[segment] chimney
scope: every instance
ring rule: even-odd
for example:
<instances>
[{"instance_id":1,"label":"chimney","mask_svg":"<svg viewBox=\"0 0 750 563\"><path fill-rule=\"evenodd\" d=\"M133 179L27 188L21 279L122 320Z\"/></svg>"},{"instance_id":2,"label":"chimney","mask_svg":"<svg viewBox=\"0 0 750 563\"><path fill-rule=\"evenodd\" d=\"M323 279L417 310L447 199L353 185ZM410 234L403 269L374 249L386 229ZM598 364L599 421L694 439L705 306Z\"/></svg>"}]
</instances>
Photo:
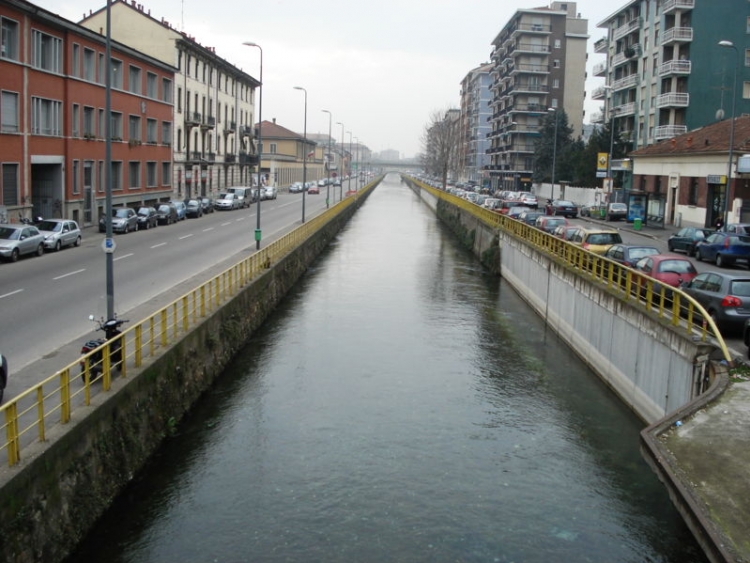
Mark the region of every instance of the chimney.
<instances>
[{"instance_id":1,"label":"chimney","mask_svg":"<svg viewBox=\"0 0 750 563\"><path fill-rule=\"evenodd\" d=\"M272 123L275 124L276 124L276 118L274 118L276 117L272 118Z\"/></svg>"}]
</instances>

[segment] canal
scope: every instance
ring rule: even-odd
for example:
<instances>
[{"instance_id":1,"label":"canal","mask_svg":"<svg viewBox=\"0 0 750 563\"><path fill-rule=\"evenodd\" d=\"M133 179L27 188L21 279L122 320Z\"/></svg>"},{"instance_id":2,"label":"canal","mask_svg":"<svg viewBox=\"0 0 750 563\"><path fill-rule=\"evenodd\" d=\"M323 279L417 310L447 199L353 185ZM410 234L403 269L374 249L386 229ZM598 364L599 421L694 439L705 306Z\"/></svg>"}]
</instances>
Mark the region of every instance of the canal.
<instances>
[{"instance_id":1,"label":"canal","mask_svg":"<svg viewBox=\"0 0 750 563\"><path fill-rule=\"evenodd\" d=\"M390 174L212 389L87 538L70 562L410 562L703 562L707 561L661 486L638 452L640 423L503 281L486 273L472 255L460 247L427 206L394 175Z\"/></svg>"}]
</instances>

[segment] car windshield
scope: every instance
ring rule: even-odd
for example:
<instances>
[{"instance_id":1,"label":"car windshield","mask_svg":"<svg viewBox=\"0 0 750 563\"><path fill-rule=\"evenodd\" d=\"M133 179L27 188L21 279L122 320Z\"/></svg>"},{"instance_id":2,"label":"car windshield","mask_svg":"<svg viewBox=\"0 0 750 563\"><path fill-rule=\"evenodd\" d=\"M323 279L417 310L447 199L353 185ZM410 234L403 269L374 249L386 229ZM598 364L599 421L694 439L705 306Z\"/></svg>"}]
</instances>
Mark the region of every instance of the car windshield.
<instances>
[{"instance_id":1,"label":"car windshield","mask_svg":"<svg viewBox=\"0 0 750 563\"><path fill-rule=\"evenodd\" d=\"M188 206L192 206L194 207L199 205L199 202L195 200L189 200L187 204Z\"/></svg>"},{"instance_id":2,"label":"car windshield","mask_svg":"<svg viewBox=\"0 0 750 563\"><path fill-rule=\"evenodd\" d=\"M114 211L114 216L120 218L127 218L129 215L129 210L126 208L121 208Z\"/></svg>"},{"instance_id":3,"label":"car windshield","mask_svg":"<svg viewBox=\"0 0 750 563\"><path fill-rule=\"evenodd\" d=\"M145 207L140 207L137 213L139 215L146 215L146 216L150 214L149 208Z\"/></svg>"},{"instance_id":4,"label":"car windshield","mask_svg":"<svg viewBox=\"0 0 750 563\"><path fill-rule=\"evenodd\" d=\"M161 205L158 209L159 212L164 213L169 213L170 211L170 207L167 205Z\"/></svg>"},{"instance_id":5,"label":"car windshield","mask_svg":"<svg viewBox=\"0 0 750 563\"><path fill-rule=\"evenodd\" d=\"M659 253L659 249L652 247L641 247L637 248L631 248L629 252L631 260L638 260L647 256L655 255Z\"/></svg>"},{"instance_id":6,"label":"car windshield","mask_svg":"<svg viewBox=\"0 0 750 563\"><path fill-rule=\"evenodd\" d=\"M20 235L21 230L11 227L0 227L0 239L9 240L18 240Z\"/></svg>"},{"instance_id":7,"label":"car windshield","mask_svg":"<svg viewBox=\"0 0 750 563\"><path fill-rule=\"evenodd\" d=\"M594 233L589 236L587 240L588 244L598 245L615 244L623 242L619 233Z\"/></svg>"},{"instance_id":8,"label":"car windshield","mask_svg":"<svg viewBox=\"0 0 750 563\"><path fill-rule=\"evenodd\" d=\"M44 231L59 232L62 228L62 223L54 221L42 221L36 226L40 231Z\"/></svg>"},{"instance_id":9,"label":"car windshield","mask_svg":"<svg viewBox=\"0 0 750 563\"><path fill-rule=\"evenodd\" d=\"M621 211L625 211L627 210L627 206L625 204L619 203L613 203L609 206L611 210Z\"/></svg>"},{"instance_id":10,"label":"car windshield","mask_svg":"<svg viewBox=\"0 0 750 563\"><path fill-rule=\"evenodd\" d=\"M230 199L232 198L234 194L223 193L225 194L219 194L219 199Z\"/></svg>"},{"instance_id":11,"label":"car windshield","mask_svg":"<svg viewBox=\"0 0 750 563\"><path fill-rule=\"evenodd\" d=\"M657 271L663 273L675 273L679 274L690 273L697 273L692 263L686 260L674 259L670 259L668 260L664 260L660 262Z\"/></svg>"},{"instance_id":12,"label":"car windshield","mask_svg":"<svg viewBox=\"0 0 750 563\"><path fill-rule=\"evenodd\" d=\"M571 202L570 201L558 200L556 203L557 205L562 206L572 206L575 205Z\"/></svg>"}]
</instances>

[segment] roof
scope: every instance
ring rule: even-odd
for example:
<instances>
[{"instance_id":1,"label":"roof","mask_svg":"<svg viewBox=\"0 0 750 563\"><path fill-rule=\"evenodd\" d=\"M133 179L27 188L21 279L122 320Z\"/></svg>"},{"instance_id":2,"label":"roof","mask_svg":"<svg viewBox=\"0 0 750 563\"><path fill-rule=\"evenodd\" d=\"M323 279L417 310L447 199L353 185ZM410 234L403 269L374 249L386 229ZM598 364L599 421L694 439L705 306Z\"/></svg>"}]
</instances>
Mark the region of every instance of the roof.
<instances>
[{"instance_id":1,"label":"roof","mask_svg":"<svg viewBox=\"0 0 750 563\"><path fill-rule=\"evenodd\" d=\"M636 150L630 153L629 157L676 156L687 156L695 154L713 154L729 152L729 140L731 133L731 119L727 119L712 124ZM745 115L735 118L735 125L733 151L750 152L750 116Z\"/></svg>"},{"instance_id":2,"label":"roof","mask_svg":"<svg viewBox=\"0 0 750 563\"><path fill-rule=\"evenodd\" d=\"M279 125L274 121L263 120L261 124L261 128L260 132L263 139L273 139L271 138L279 139L302 140L305 138L304 137L284 127ZM311 141L308 138L308 143Z\"/></svg>"}]
</instances>

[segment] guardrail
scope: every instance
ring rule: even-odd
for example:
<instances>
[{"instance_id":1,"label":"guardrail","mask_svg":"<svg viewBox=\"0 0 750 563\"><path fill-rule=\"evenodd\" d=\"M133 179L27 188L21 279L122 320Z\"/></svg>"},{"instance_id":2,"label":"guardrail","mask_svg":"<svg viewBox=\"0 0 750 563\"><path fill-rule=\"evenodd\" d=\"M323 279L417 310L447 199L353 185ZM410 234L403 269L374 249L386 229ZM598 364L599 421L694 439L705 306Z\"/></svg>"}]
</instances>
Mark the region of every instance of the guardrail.
<instances>
[{"instance_id":1,"label":"guardrail","mask_svg":"<svg viewBox=\"0 0 750 563\"><path fill-rule=\"evenodd\" d=\"M44 442L49 428L56 424L66 424L70 422L75 411L91 405L93 395L110 391L115 377L126 378L129 372L142 366L145 358L152 357L175 342L210 314L239 293L249 282L280 259L298 247L323 226L355 202L359 193L367 192L380 182L378 178L310 220L293 230L147 317L126 329L119 335L12 399L0 407L0 433L4 433L5 441L0 444L0 452L6 452L8 466L16 465L21 459L22 449L35 442ZM82 384L75 383L80 376Z\"/></svg>"},{"instance_id":2,"label":"guardrail","mask_svg":"<svg viewBox=\"0 0 750 563\"><path fill-rule=\"evenodd\" d=\"M690 336L715 345L720 349L725 360L731 365L733 360L720 332L711 316L698 302L678 288L667 286L643 273L586 250L582 247L559 238L532 226L479 206L469 201L428 185L418 180L411 178L419 187L475 216L488 226L502 230L553 256L563 264L577 270L579 274L603 285L616 296L655 315L670 325L685 330Z\"/></svg>"}]
</instances>

